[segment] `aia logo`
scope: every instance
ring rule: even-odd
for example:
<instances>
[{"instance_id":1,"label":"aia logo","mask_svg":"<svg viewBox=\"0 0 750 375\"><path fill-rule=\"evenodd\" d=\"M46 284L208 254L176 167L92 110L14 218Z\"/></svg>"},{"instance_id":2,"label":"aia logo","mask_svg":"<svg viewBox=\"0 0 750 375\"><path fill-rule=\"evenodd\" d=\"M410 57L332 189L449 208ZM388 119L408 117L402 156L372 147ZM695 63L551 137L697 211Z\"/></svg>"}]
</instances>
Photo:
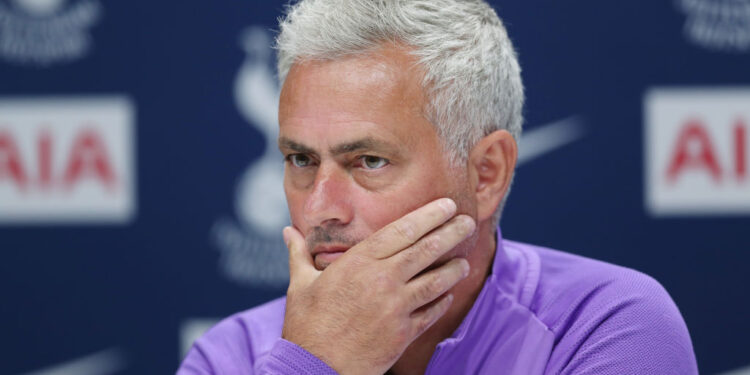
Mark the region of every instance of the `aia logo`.
<instances>
[{"instance_id":1,"label":"aia logo","mask_svg":"<svg viewBox=\"0 0 750 375\"><path fill-rule=\"evenodd\" d=\"M750 156L748 152L750 116L750 89L655 89L648 93L645 100L645 129L646 207L654 216L750 214Z\"/></svg>"},{"instance_id":2,"label":"aia logo","mask_svg":"<svg viewBox=\"0 0 750 375\"><path fill-rule=\"evenodd\" d=\"M732 138L730 142L733 146L729 151L731 152L730 165L722 166L713 140L709 133L706 122L696 119L687 120L678 134L671 160L666 173L668 181L675 184L680 176L690 170L700 171L707 174L717 184L721 184L727 179L734 179L738 182L743 182L747 177L747 124L742 118L738 118L727 136Z\"/></svg>"},{"instance_id":3,"label":"aia logo","mask_svg":"<svg viewBox=\"0 0 750 375\"><path fill-rule=\"evenodd\" d=\"M86 179L90 179L98 183L103 187L109 190L115 190L115 173L108 152L107 147L99 131L93 127L83 128L75 135L64 163L59 171L54 170L52 149L56 146L54 134L48 129L42 130L37 136L34 148L30 151L36 153L37 166L26 165L13 134L1 129L5 128L0 123L0 183L4 180L14 185L22 194L34 189L45 191L52 189L60 189L64 191L69 191Z\"/></svg>"},{"instance_id":4,"label":"aia logo","mask_svg":"<svg viewBox=\"0 0 750 375\"><path fill-rule=\"evenodd\" d=\"M121 223L130 221L135 211L135 190L133 130L134 108L129 99L117 97L98 98L46 99L0 99L0 222L9 223Z\"/></svg>"}]
</instances>

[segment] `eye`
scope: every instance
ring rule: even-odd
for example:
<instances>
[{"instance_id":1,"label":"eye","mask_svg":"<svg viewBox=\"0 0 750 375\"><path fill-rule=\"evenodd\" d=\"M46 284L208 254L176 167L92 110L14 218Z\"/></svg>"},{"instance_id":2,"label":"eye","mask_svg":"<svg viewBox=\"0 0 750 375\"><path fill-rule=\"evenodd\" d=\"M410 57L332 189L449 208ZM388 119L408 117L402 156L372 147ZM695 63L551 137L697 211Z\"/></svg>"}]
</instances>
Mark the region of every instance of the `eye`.
<instances>
[{"instance_id":1,"label":"eye","mask_svg":"<svg viewBox=\"0 0 750 375\"><path fill-rule=\"evenodd\" d=\"M389 164L388 159L383 158L369 155L365 155L360 157L361 165L366 169L379 169L384 167Z\"/></svg>"},{"instance_id":2,"label":"eye","mask_svg":"<svg viewBox=\"0 0 750 375\"><path fill-rule=\"evenodd\" d=\"M304 154L289 154L286 159L294 166L297 167L302 168L306 167L310 165L312 161L310 157Z\"/></svg>"}]
</instances>

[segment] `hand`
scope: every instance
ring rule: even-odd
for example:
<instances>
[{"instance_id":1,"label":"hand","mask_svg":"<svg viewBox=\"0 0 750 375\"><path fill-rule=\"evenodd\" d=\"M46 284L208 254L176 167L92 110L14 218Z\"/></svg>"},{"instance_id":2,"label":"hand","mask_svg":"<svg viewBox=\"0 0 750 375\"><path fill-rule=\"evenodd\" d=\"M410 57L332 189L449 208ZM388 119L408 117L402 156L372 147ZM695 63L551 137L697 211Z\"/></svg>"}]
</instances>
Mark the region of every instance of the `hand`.
<instances>
[{"instance_id":1,"label":"hand","mask_svg":"<svg viewBox=\"0 0 750 375\"><path fill-rule=\"evenodd\" d=\"M421 273L472 233L476 225L471 217L464 215L455 216L456 204L451 199L439 199L424 206L391 223L350 249L323 271L318 271L300 233L292 227L285 228L284 235L289 250L290 278L282 337L302 347L328 364L340 374L383 374L396 362L411 342L423 333L447 311L453 299L447 291L469 274L469 263L465 259L455 258L435 268Z\"/></svg>"}]
</instances>

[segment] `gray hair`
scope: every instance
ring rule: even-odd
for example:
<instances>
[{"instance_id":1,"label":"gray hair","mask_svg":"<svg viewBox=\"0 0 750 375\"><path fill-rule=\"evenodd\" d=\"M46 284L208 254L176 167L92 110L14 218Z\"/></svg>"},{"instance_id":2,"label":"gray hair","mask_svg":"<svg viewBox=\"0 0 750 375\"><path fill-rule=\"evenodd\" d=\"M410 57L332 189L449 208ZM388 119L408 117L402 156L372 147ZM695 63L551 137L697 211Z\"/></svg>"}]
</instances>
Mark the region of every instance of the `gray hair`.
<instances>
[{"instance_id":1,"label":"gray hair","mask_svg":"<svg viewBox=\"0 0 750 375\"><path fill-rule=\"evenodd\" d=\"M455 167L465 163L471 150L481 138L497 130L506 129L518 142L522 130L524 91L516 54L502 22L491 6L482 0L302 0L288 7L286 17L280 21L280 33L276 39L279 78L282 84L294 62L306 60L332 60L348 56L365 54L376 49L386 42L402 43L410 47L425 72L422 84L428 99L425 116L435 126L450 160ZM498 207L497 219L503 204Z\"/></svg>"}]
</instances>

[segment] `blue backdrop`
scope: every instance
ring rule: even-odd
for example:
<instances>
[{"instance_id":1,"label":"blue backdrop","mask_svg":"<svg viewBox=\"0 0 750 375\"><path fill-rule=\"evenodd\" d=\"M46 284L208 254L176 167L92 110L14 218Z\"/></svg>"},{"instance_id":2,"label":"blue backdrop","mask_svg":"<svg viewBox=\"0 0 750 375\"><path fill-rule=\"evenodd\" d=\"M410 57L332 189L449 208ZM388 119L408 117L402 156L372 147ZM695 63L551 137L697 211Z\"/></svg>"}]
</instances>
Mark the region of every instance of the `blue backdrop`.
<instances>
[{"instance_id":1,"label":"blue backdrop","mask_svg":"<svg viewBox=\"0 0 750 375\"><path fill-rule=\"evenodd\" d=\"M54 134L59 118L43 100L114 98L127 103L132 141L119 152L117 136L105 142L106 156L120 155L133 162L127 167L112 161L113 168L130 168L127 213L103 221L70 211L54 218L39 214L32 220L11 212L12 200L18 199L18 178L9 171L10 147L0 148L0 190L0 231L0 374L23 374L65 368L76 375L173 373L188 342L214 320L283 295L287 271L279 227L287 220L278 180L282 158L266 145L274 140L276 86L269 44L285 2L279 1L226 1L0 0L0 134L16 142L21 154L38 152L9 114L24 110L17 100L38 104L42 110L29 111L53 131L53 141L68 142ZM714 374L750 365L749 318L750 210L661 215L650 210L647 201L645 107L649 90L661 88L750 88L750 0L626 1L497 1L493 1L518 50L527 92L525 151L501 225L506 238L539 244L631 267L653 276L667 288L681 310L690 329L701 373ZM746 180L736 190L750 191L750 183ZM736 206L748 203L738 194Z\"/></svg>"}]
</instances>

